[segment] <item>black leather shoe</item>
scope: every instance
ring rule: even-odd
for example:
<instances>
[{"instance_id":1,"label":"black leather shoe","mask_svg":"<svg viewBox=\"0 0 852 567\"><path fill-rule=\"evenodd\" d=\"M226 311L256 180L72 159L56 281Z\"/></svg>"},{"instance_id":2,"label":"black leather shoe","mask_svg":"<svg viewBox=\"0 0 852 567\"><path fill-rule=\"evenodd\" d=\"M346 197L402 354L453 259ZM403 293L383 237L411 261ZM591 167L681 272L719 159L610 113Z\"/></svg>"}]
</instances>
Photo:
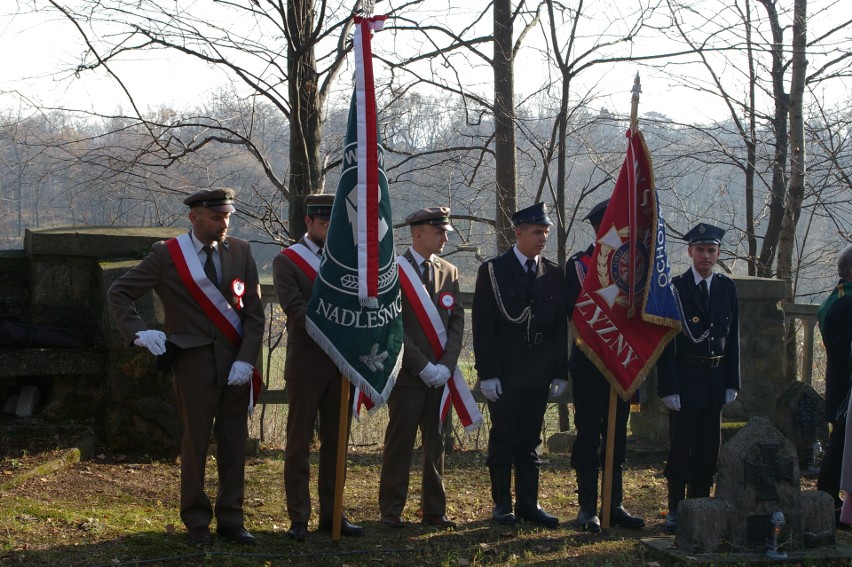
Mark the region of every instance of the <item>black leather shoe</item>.
<instances>
[{"instance_id":1,"label":"black leather shoe","mask_svg":"<svg viewBox=\"0 0 852 567\"><path fill-rule=\"evenodd\" d=\"M611 510L611 524L617 526L629 529L642 529L645 525L645 520L640 517L631 515L622 505Z\"/></svg>"},{"instance_id":2,"label":"black leather shoe","mask_svg":"<svg viewBox=\"0 0 852 567\"><path fill-rule=\"evenodd\" d=\"M492 512L492 520L503 525L513 526L518 522L510 504L504 503L495 507Z\"/></svg>"},{"instance_id":3,"label":"black leather shoe","mask_svg":"<svg viewBox=\"0 0 852 567\"><path fill-rule=\"evenodd\" d=\"M518 519L526 521L549 529L558 527L559 523L558 518L547 513L539 507L531 510L524 510L526 509L516 507L515 513Z\"/></svg>"},{"instance_id":4,"label":"black leather shoe","mask_svg":"<svg viewBox=\"0 0 852 567\"><path fill-rule=\"evenodd\" d=\"M591 533L599 533L601 530L600 520L594 511L585 510L581 508L578 514L577 521L578 526L584 531L587 531Z\"/></svg>"},{"instance_id":5,"label":"black leather shoe","mask_svg":"<svg viewBox=\"0 0 852 567\"><path fill-rule=\"evenodd\" d=\"M454 528L458 525L453 521L448 519L446 515L424 515L422 518L422 523L428 525L435 527L442 528Z\"/></svg>"},{"instance_id":6,"label":"black leather shoe","mask_svg":"<svg viewBox=\"0 0 852 567\"><path fill-rule=\"evenodd\" d=\"M293 522L290 528L286 533L287 536L292 539L299 542L304 542L306 538L308 533L307 524L306 522Z\"/></svg>"},{"instance_id":7,"label":"black leather shoe","mask_svg":"<svg viewBox=\"0 0 852 567\"><path fill-rule=\"evenodd\" d=\"M217 535L240 545L255 545L256 543L255 537L241 525L233 526L219 527L217 530Z\"/></svg>"},{"instance_id":8,"label":"black leather shoe","mask_svg":"<svg viewBox=\"0 0 852 567\"><path fill-rule=\"evenodd\" d=\"M212 541L212 537L207 525L188 529L188 536L191 543L197 545L209 545Z\"/></svg>"},{"instance_id":9,"label":"black leather shoe","mask_svg":"<svg viewBox=\"0 0 852 567\"><path fill-rule=\"evenodd\" d=\"M350 522L344 516L341 523L341 535L348 537L361 537L365 534L363 528ZM328 532L332 531L332 522L329 520L321 520L318 527L319 531L323 531Z\"/></svg>"}]
</instances>

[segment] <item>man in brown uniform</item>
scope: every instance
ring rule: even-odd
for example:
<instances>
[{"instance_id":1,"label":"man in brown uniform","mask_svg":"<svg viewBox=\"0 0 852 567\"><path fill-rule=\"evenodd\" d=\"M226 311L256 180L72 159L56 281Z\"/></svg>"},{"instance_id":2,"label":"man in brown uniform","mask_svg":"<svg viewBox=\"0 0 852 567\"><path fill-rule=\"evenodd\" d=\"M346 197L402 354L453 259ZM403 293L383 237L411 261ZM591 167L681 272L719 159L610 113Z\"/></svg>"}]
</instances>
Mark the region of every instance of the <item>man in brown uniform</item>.
<instances>
[{"instance_id":1,"label":"man in brown uniform","mask_svg":"<svg viewBox=\"0 0 852 567\"><path fill-rule=\"evenodd\" d=\"M460 355L463 337L464 311L461 303L457 267L438 258L452 230L448 207L419 209L406 217L406 224L410 225L412 244L400 261L410 262L417 280L411 284L423 287L429 297L422 300L433 304L446 335L446 345L438 357L416 312L432 306L422 303L417 296L403 288L404 355L397 382L388 400L389 422L386 430L379 493L379 504L383 523L389 527L399 528L406 526L401 517L407 498L410 466L417 429L421 430L423 457L421 502L423 523L442 528L455 527L455 523L446 517L446 495L443 483L444 447L439 426L442 394Z\"/></svg>"},{"instance_id":2,"label":"man in brown uniform","mask_svg":"<svg viewBox=\"0 0 852 567\"><path fill-rule=\"evenodd\" d=\"M226 237L233 206L234 191L230 189L198 190L183 201L190 209L191 231L169 241L155 243L150 254L142 262L115 281L108 291L108 306L125 341L148 349L153 355L164 355L168 347L178 407L184 428L181 450L181 517L194 544L206 544L211 542L209 527L214 511L204 489L205 463L212 429L217 442L217 466L220 485L215 507L218 535L242 544L255 544L255 539L243 526L244 470L247 433L247 416L253 367L262 344L264 320L256 267L248 242ZM164 306L166 332L148 329L134 308L133 302L151 289L155 290Z\"/></svg>"},{"instance_id":3,"label":"man in brown uniform","mask_svg":"<svg viewBox=\"0 0 852 567\"><path fill-rule=\"evenodd\" d=\"M319 438L320 444L318 481L319 503L319 530L331 532L333 509L342 375L334 363L307 333L305 326L305 318L328 229L334 196L330 194L316 194L305 197L307 233L295 244L285 250L273 260L273 280L279 302L287 317L287 340L284 376L287 384L288 398L284 479L288 514L292 524L287 536L299 541L304 541L311 512L309 487L310 473L310 449L315 423L319 416ZM344 517L342 521L341 532L343 536L362 536L364 531L361 527L351 523Z\"/></svg>"}]
</instances>

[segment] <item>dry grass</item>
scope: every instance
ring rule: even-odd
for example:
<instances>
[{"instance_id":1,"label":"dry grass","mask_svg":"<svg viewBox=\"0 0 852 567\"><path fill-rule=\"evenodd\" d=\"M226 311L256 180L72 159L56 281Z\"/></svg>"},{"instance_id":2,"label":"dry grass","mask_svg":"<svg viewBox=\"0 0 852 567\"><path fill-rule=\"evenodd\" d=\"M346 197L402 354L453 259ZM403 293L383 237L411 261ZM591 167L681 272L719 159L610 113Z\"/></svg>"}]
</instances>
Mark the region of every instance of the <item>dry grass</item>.
<instances>
[{"instance_id":1,"label":"dry grass","mask_svg":"<svg viewBox=\"0 0 852 567\"><path fill-rule=\"evenodd\" d=\"M404 517L413 524L402 531L381 526L376 497L382 452L377 448L360 448L350 452L345 500L346 515L366 528L365 538L346 539L333 547L328 534L312 533L302 545L288 539L282 476L283 466L281 448L267 447L248 461L247 479L246 524L259 540L256 548L244 549L218 540L207 549L189 546L177 513L179 467L173 462L144 462L137 458L106 454L54 473L34 475L14 487L4 481L56 454L50 451L3 459L5 470L18 469L0 477L0 565L76 566L81 565L309 565L313 566L398 565L581 565L667 566L676 563L640 544L639 537L663 536L661 510L665 495L661 452L632 447L625 477L628 509L645 516L649 524L641 533L615 528L604 535L591 535L576 530L571 523L577 512L576 485L566 454L545 455L540 493L542 507L564 520L560 528L548 531L522 524L516 528L500 527L489 522L491 504L484 452L477 450L456 451L446 458L446 481L449 497L448 515L460 523L456 530L437 530L421 526L418 519L419 487L417 473L420 455L416 453L412 468L412 487ZM211 458L208 471L208 492L215 495L215 460Z\"/></svg>"}]
</instances>

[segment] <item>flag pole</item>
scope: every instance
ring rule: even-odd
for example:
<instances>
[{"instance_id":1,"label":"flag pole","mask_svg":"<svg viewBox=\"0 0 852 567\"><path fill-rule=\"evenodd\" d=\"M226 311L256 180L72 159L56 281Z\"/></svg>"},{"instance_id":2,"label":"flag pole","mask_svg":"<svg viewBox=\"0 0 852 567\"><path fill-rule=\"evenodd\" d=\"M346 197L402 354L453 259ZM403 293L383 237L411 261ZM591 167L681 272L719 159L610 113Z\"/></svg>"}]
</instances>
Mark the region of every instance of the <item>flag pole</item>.
<instances>
[{"instance_id":1,"label":"flag pole","mask_svg":"<svg viewBox=\"0 0 852 567\"><path fill-rule=\"evenodd\" d=\"M346 466L346 457L348 441L349 409L349 398L350 384L346 377L341 374L341 382L339 422L336 469L334 495L331 538L334 545L340 542L343 511L343 491Z\"/></svg>"},{"instance_id":2,"label":"flag pole","mask_svg":"<svg viewBox=\"0 0 852 567\"><path fill-rule=\"evenodd\" d=\"M617 416L616 415L617 393L615 388L611 385L608 408L607 430L602 491L602 511L601 524L603 530L610 527L614 441ZM638 107L641 90L639 73L637 72L633 83L631 102L630 125L631 134L635 135L638 130ZM629 317L635 309L634 301L635 295L635 278L636 260L635 253L630 253L629 282ZM630 199L633 210L630 216L630 250L635 252L637 237L635 227L635 212L636 195L632 194Z\"/></svg>"}]
</instances>

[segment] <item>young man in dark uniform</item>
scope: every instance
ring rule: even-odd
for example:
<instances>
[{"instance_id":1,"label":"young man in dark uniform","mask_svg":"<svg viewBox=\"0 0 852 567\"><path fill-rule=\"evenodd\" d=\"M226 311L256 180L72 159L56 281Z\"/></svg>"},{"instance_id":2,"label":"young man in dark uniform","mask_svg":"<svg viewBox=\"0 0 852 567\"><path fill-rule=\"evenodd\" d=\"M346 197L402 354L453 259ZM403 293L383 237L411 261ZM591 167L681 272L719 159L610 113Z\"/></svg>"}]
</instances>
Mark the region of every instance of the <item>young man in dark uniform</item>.
<instances>
[{"instance_id":1,"label":"young man in dark uniform","mask_svg":"<svg viewBox=\"0 0 852 567\"><path fill-rule=\"evenodd\" d=\"M683 330L665 349L658 363L658 393L669 410L670 450L664 474L668 482L668 513L665 527L673 531L676 527L677 505L686 495L687 484L689 498L709 497L721 442L721 413L723 406L734 401L740 386L738 303L735 283L725 275L713 272L713 267L718 259L724 230L702 222L685 235L693 265L685 274L673 278L674 291L683 313Z\"/></svg>"},{"instance_id":2,"label":"young man in dark uniform","mask_svg":"<svg viewBox=\"0 0 852 567\"><path fill-rule=\"evenodd\" d=\"M567 375L567 316L564 295L564 276L559 266L541 256L552 223L542 202L515 213L512 218L517 243L507 252L481 265L478 272L472 308L472 318L475 365L480 381L480 390L487 400L491 419L487 464L489 468L494 503L493 520L510 525L518 518L549 528L558 527L559 520L541 509L538 502L540 460L537 454L544 414L553 382L564 391ZM511 489L512 466L515 470L515 507L513 512Z\"/></svg>"},{"instance_id":3,"label":"young man in dark uniform","mask_svg":"<svg viewBox=\"0 0 852 567\"><path fill-rule=\"evenodd\" d=\"M572 389L577 435L571 453L571 464L577 475L579 509L577 521L580 528L598 533L602 529L597 515L598 475L603 460L600 454L601 448L606 446L606 436L608 419L610 384L578 346L574 344L569 364L572 380ZM623 494L622 469L626 454L627 423L629 415L629 403L619 398L616 405L616 419L613 461L613 475L610 519L613 525L640 530L645 524L644 519L631 515L622 505ZM573 308L582 289L583 281L593 263L594 241L588 249L572 256L566 263L565 271L568 318L572 317ZM609 201L596 204L585 218L597 233Z\"/></svg>"}]
</instances>

